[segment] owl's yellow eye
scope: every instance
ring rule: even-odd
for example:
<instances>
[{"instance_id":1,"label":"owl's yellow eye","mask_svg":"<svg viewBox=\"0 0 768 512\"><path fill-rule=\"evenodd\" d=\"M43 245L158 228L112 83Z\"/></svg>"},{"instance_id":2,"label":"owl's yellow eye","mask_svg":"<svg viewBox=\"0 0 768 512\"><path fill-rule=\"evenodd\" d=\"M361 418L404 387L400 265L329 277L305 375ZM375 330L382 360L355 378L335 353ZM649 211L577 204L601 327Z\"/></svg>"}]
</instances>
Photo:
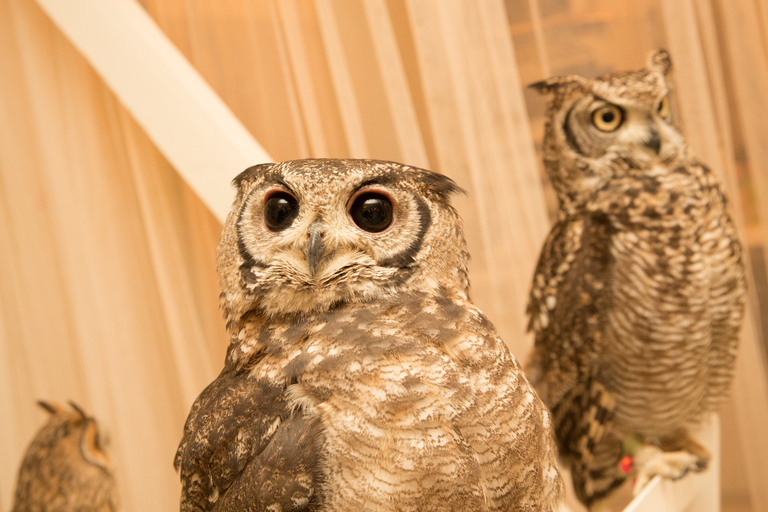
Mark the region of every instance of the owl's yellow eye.
<instances>
[{"instance_id":1,"label":"owl's yellow eye","mask_svg":"<svg viewBox=\"0 0 768 512\"><path fill-rule=\"evenodd\" d=\"M657 109L658 114L663 118L667 118L669 114L669 103L668 96L664 96L659 103Z\"/></svg>"},{"instance_id":2,"label":"owl's yellow eye","mask_svg":"<svg viewBox=\"0 0 768 512\"><path fill-rule=\"evenodd\" d=\"M616 130L621 124L623 120L623 113L621 109L614 105L606 105L595 110L592 115L592 120L595 127L602 131L608 132Z\"/></svg>"}]
</instances>

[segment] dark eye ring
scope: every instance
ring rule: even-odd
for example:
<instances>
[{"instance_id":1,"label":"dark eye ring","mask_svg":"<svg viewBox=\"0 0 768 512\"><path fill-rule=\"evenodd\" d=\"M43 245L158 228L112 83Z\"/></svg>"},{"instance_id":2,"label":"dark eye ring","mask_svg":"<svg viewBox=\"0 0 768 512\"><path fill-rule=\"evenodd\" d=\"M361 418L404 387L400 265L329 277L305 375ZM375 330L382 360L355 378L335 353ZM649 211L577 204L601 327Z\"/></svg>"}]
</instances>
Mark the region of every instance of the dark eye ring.
<instances>
[{"instance_id":1,"label":"dark eye ring","mask_svg":"<svg viewBox=\"0 0 768 512\"><path fill-rule=\"evenodd\" d=\"M271 231L276 232L282 231L290 226L298 215L299 207L297 199L290 193L284 190L278 189L267 191L264 201L263 214L265 226Z\"/></svg>"},{"instance_id":2,"label":"dark eye ring","mask_svg":"<svg viewBox=\"0 0 768 512\"><path fill-rule=\"evenodd\" d=\"M361 229L367 232L374 233L380 233L385 231L393 224L395 217L394 213L395 207L395 202L389 193L381 190L373 189L368 189L357 192L350 200L348 208L348 213L352 221Z\"/></svg>"}]
</instances>

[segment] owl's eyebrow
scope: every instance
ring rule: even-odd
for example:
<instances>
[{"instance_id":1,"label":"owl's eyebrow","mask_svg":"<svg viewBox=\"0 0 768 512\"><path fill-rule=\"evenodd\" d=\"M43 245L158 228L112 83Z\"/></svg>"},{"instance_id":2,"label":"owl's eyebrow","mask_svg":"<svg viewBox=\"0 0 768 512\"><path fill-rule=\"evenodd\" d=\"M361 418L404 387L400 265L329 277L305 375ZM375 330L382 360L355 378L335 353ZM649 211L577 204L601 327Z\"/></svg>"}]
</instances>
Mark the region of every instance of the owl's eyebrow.
<instances>
[{"instance_id":1,"label":"owl's eyebrow","mask_svg":"<svg viewBox=\"0 0 768 512\"><path fill-rule=\"evenodd\" d=\"M371 185L385 185L396 186L399 181L397 177L390 174L384 174L366 180L359 185L356 189L358 190Z\"/></svg>"},{"instance_id":2,"label":"owl's eyebrow","mask_svg":"<svg viewBox=\"0 0 768 512\"><path fill-rule=\"evenodd\" d=\"M611 105L616 105L615 103L611 101L596 94L592 93L593 97L595 101L601 101L607 103Z\"/></svg>"},{"instance_id":3,"label":"owl's eyebrow","mask_svg":"<svg viewBox=\"0 0 768 512\"><path fill-rule=\"evenodd\" d=\"M279 176L275 175L276 176L271 176L265 180L265 185L278 185L292 192L292 188Z\"/></svg>"}]
</instances>

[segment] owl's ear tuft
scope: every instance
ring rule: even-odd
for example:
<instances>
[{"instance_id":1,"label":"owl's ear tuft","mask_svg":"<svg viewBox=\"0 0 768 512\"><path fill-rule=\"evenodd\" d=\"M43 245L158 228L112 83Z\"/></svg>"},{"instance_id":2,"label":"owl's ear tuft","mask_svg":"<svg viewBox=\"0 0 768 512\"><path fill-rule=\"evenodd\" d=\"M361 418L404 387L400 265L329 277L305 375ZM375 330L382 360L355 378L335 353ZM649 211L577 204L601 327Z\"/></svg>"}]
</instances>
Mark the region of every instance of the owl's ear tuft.
<instances>
[{"instance_id":1,"label":"owl's ear tuft","mask_svg":"<svg viewBox=\"0 0 768 512\"><path fill-rule=\"evenodd\" d=\"M83 409L75 403L72 400L68 402L74 411L75 411L79 414L82 420L83 420L87 419L87 415Z\"/></svg>"},{"instance_id":2,"label":"owl's ear tuft","mask_svg":"<svg viewBox=\"0 0 768 512\"><path fill-rule=\"evenodd\" d=\"M536 90L542 94L549 94L557 91L563 88L581 88L585 87L586 83L584 78L576 75L569 75L565 76L560 76L552 77L536 82L529 84L528 87Z\"/></svg>"},{"instance_id":3,"label":"owl's ear tuft","mask_svg":"<svg viewBox=\"0 0 768 512\"><path fill-rule=\"evenodd\" d=\"M252 166L243 171L232 180L232 185L240 192L251 183L257 180L257 178L262 177L276 164L272 163L264 163Z\"/></svg>"},{"instance_id":4,"label":"owl's ear tuft","mask_svg":"<svg viewBox=\"0 0 768 512\"><path fill-rule=\"evenodd\" d=\"M457 185L451 178L442 174L430 171L426 171L423 177L423 181L426 185L428 189L435 193L443 199L448 200L450 196L457 193L466 194L466 190Z\"/></svg>"},{"instance_id":5,"label":"owl's ear tuft","mask_svg":"<svg viewBox=\"0 0 768 512\"><path fill-rule=\"evenodd\" d=\"M659 70L663 75L667 75L672 70L672 63L670 55L665 49L660 49L648 55L647 63L647 67L652 70Z\"/></svg>"},{"instance_id":6,"label":"owl's ear tuft","mask_svg":"<svg viewBox=\"0 0 768 512\"><path fill-rule=\"evenodd\" d=\"M57 403L53 402L47 402L43 400L38 400L36 404L46 411L51 414L56 414L60 412L64 411L64 407Z\"/></svg>"}]
</instances>

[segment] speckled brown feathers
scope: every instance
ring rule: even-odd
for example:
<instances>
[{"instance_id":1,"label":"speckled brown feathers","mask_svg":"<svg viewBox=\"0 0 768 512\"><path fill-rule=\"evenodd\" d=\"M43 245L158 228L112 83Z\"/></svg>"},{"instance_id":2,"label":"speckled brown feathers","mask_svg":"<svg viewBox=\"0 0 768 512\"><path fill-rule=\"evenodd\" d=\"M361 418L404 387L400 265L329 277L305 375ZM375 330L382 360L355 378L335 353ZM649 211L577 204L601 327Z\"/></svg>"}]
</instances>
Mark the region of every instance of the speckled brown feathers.
<instances>
[{"instance_id":1,"label":"speckled brown feathers","mask_svg":"<svg viewBox=\"0 0 768 512\"><path fill-rule=\"evenodd\" d=\"M181 511L319 510L323 511L554 510L562 493L549 415L490 323L468 298L467 255L458 217L448 201L456 185L440 175L394 163L358 160L308 160L257 166L237 178L238 196L221 238L219 268L223 288L222 303L232 338L223 372L199 397L191 410L176 458L182 481ZM357 227L348 213L350 200L362 190L376 190L394 203L394 221L388 229L373 234ZM271 233L263 220L265 200L276 190L289 192L298 201L298 213L289 228ZM322 234L322 258L314 270L307 263L313 229Z\"/></svg>"},{"instance_id":2,"label":"speckled brown feathers","mask_svg":"<svg viewBox=\"0 0 768 512\"><path fill-rule=\"evenodd\" d=\"M107 456L100 445L97 425L94 419L86 415L80 408L73 404L71 408L53 403L39 402L42 407L51 414L48 421L37 433L28 448L20 468L12 512L113 512L117 509L116 488Z\"/></svg>"},{"instance_id":3,"label":"speckled brown feathers","mask_svg":"<svg viewBox=\"0 0 768 512\"><path fill-rule=\"evenodd\" d=\"M545 138L545 167L559 197L559 216L544 246L533 281L529 307L530 325L537 338L530 374L543 400L552 410L561 452L570 463L578 497L587 504L604 497L626 477L618 468L627 435L664 445L668 439L687 438L687 430L715 410L725 397L733 375L739 328L743 317L745 285L742 251L724 196L713 173L692 158L676 126L667 100L670 88L666 76L671 66L667 52L653 53L646 68L589 80L579 77L560 77L535 85L552 96ZM700 455L696 469L706 464L706 455Z\"/></svg>"}]
</instances>

